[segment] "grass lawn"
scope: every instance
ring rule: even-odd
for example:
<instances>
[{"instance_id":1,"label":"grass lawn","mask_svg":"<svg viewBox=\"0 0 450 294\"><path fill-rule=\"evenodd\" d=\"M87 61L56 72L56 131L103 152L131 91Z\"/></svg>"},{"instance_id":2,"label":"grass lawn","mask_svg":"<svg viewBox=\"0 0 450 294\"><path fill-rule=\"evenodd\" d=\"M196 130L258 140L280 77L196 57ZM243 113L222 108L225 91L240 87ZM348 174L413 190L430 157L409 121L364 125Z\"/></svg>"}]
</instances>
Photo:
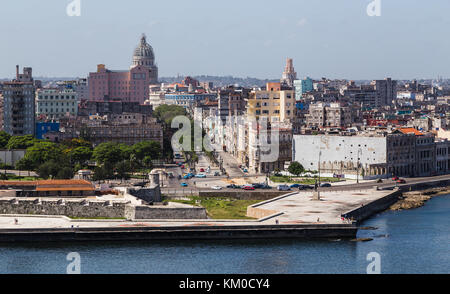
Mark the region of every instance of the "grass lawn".
<instances>
[{"instance_id":1,"label":"grass lawn","mask_svg":"<svg viewBox=\"0 0 450 294\"><path fill-rule=\"evenodd\" d=\"M304 178L300 180L290 180L290 178L286 176L271 176L270 179L273 182L281 183L296 184L300 184L311 185L315 184L317 178ZM327 182L331 182L329 183L344 181L343 179L337 178L321 177L321 183Z\"/></svg>"},{"instance_id":2,"label":"grass lawn","mask_svg":"<svg viewBox=\"0 0 450 294\"><path fill-rule=\"evenodd\" d=\"M35 177L31 176L20 176L12 174L7 174L7 176L8 180L21 181L29 181L42 180L42 178Z\"/></svg>"},{"instance_id":3,"label":"grass lawn","mask_svg":"<svg viewBox=\"0 0 450 294\"><path fill-rule=\"evenodd\" d=\"M208 216L214 219L253 219L246 216L247 208L249 206L262 201L263 200L239 200L223 198L213 198L209 197L207 198L195 196L190 196L192 197L187 197L191 200L170 200L171 202L175 202L197 206L204 207L207 211Z\"/></svg>"}]
</instances>

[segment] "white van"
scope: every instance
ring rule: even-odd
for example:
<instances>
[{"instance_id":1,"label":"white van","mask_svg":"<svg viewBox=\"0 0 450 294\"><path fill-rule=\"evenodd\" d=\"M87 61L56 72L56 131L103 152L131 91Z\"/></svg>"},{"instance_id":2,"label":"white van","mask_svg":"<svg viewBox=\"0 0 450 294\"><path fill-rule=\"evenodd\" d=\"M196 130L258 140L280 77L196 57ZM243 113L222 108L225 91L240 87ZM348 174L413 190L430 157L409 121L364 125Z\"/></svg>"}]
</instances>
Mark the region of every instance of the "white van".
<instances>
[{"instance_id":1,"label":"white van","mask_svg":"<svg viewBox=\"0 0 450 294\"><path fill-rule=\"evenodd\" d=\"M287 185L278 185L277 189L280 191L288 191L292 189Z\"/></svg>"}]
</instances>

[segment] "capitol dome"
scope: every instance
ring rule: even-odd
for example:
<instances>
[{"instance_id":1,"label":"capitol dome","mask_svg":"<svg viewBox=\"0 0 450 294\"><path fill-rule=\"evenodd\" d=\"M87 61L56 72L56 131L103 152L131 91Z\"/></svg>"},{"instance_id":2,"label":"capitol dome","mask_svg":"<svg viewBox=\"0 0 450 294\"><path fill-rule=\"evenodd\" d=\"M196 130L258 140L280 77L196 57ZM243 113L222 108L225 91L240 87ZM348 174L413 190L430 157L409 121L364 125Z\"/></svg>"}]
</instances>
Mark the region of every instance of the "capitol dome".
<instances>
[{"instance_id":1,"label":"capitol dome","mask_svg":"<svg viewBox=\"0 0 450 294\"><path fill-rule=\"evenodd\" d=\"M153 49L146 41L146 37L144 34L141 39L140 43L135 50L133 56L133 66L136 66L141 65L150 67L154 65L154 61L155 59Z\"/></svg>"}]
</instances>

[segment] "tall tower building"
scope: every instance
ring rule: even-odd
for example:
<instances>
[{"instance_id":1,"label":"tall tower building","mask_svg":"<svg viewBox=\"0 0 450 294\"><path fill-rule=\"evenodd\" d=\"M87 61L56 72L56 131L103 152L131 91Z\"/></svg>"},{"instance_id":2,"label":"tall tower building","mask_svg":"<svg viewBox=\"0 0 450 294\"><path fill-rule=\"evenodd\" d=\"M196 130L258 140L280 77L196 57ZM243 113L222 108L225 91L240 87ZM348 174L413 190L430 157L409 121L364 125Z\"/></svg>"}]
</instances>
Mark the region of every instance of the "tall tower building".
<instances>
[{"instance_id":1,"label":"tall tower building","mask_svg":"<svg viewBox=\"0 0 450 294\"><path fill-rule=\"evenodd\" d=\"M288 57L285 69L282 76L281 83L291 87L293 87L294 83L294 79L295 81L297 78L297 74L294 69L293 63L293 59L289 58Z\"/></svg>"},{"instance_id":2,"label":"tall tower building","mask_svg":"<svg viewBox=\"0 0 450 294\"><path fill-rule=\"evenodd\" d=\"M149 86L158 83L158 69L155 63L155 57L152 47L146 41L145 35L143 35L139 44L134 51L131 68L128 70L108 70L105 65L101 64L97 66L97 72L91 72L88 78L89 100L105 101L108 100L118 100L126 102L138 102L142 103L149 99Z\"/></svg>"},{"instance_id":3,"label":"tall tower building","mask_svg":"<svg viewBox=\"0 0 450 294\"><path fill-rule=\"evenodd\" d=\"M146 37L144 33L141 38L140 42L134 52L133 58L133 62L131 68L133 68L137 66L141 66L145 67L149 69L150 84L158 84L158 68L155 63L155 57L153 49L146 41Z\"/></svg>"},{"instance_id":4,"label":"tall tower building","mask_svg":"<svg viewBox=\"0 0 450 294\"><path fill-rule=\"evenodd\" d=\"M9 82L5 82L3 90L4 102L4 130L11 135L17 136L26 135L35 135L35 89L32 74L32 68L26 67L23 70L23 74L19 74L19 67L17 64L16 69L16 78Z\"/></svg>"}]
</instances>

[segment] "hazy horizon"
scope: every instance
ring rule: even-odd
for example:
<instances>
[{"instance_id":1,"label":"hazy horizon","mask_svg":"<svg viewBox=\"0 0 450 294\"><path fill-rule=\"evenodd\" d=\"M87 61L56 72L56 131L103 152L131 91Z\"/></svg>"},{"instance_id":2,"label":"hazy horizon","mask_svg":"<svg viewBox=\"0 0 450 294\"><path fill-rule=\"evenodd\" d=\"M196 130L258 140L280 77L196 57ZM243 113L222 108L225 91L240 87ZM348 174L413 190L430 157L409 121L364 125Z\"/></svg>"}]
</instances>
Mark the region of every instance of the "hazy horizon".
<instances>
[{"instance_id":1,"label":"hazy horizon","mask_svg":"<svg viewBox=\"0 0 450 294\"><path fill-rule=\"evenodd\" d=\"M3 2L0 14L0 31L4 41L0 49L0 78L13 79L16 65L32 67L34 77L85 77L101 63L114 70L130 68L133 51L142 33L146 33L148 41L154 49L160 77L192 76L207 75L216 76L251 77L259 79L280 79L287 57L292 58L299 78L307 76L315 78L323 77L353 80L369 80L390 77L401 80L446 78L450 78L450 41L446 36L450 23L447 12L450 8L450 1L437 0L432 3L416 0L381 1L381 16L368 17L365 9L372 0L319 0L315 1L281 0L276 2L249 0L220 2L201 0L187 2L174 0L151 2L142 0L120 1L97 0L93 1L81 0L81 16L68 17L66 7L72 0L32 1L19 0Z\"/></svg>"}]
</instances>

